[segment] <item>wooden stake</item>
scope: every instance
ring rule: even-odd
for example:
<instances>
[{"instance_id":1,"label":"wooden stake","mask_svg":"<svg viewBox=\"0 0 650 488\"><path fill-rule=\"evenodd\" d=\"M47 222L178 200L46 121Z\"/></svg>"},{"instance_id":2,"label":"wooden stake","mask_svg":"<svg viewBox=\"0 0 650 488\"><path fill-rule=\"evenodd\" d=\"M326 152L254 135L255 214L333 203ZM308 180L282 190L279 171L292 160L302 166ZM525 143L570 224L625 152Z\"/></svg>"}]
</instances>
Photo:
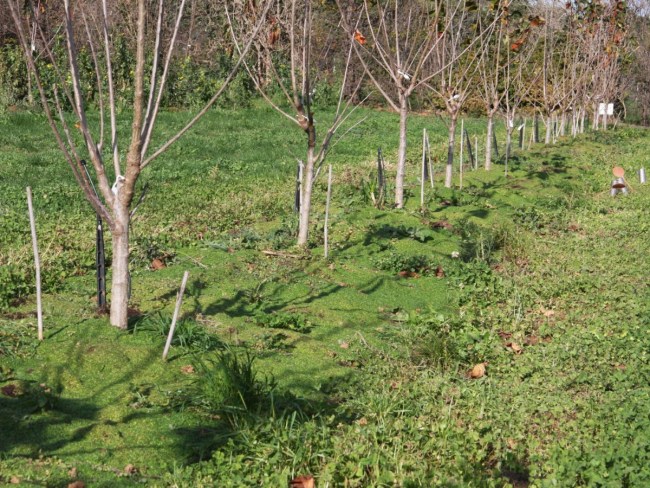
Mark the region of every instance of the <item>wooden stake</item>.
<instances>
[{"instance_id":1,"label":"wooden stake","mask_svg":"<svg viewBox=\"0 0 650 488\"><path fill-rule=\"evenodd\" d=\"M424 191L426 175L426 139L427 135L426 133L426 129L423 129L422 154L421 178L420 193L420 202L422 210L424 207Z\"/></svg>"},{"instance_id":2,"label":"wooden stake","mask_svg":"<svg viewBox=\"0 0 650 488\"><path fill-rule=\"evenodd\" d=\"M179 315L184 293L187 282L189 275L189 271L185 271L183 277L181 287L178 293L176 303L175 309L172 321L163 353L162 358L166 360L171 344L175 330L177 320Z\"/></svg>"},{"instance_id":3,"label":"wooden stake","mask_svg":"<svg viewBox=\"0 0 650 488\"><path fill-rule=\"evenodd\" d=\"M328 168L328 182L326 204L325 212L324 235L324 256L326 260L328 257L328 230L329 212L331 196L332 176L332 168L331 163Z\"/></svg>"},{"instance_id":4,"label":"wooden stake","mask_svg":"<svg viewBox=\"0 0 650 488\"><path fill-rule=\"evenodd\" d=\"M426 137L427 153L427 157L429 168L429 177L430 183L432 190L434 187L434 173L433 160L431 156L431 148L429 138L427 133Z\"/></svg>"},{"instance_id":5,"label":"wooden stake","mask_svg":"<svg viewBox=\"0 0 650 488\"><path fill-rule=\"evenodd\" d=\"M463 154L464 132L464 119L462 119L461 122L461 131L460 152L460 170L459 174L460 178L459 185L461 190L463 187Z\"/></svg>"},{"instance_id":6,"label":"wooden stake","mask_svg":"<svg viewBox=\"0 0 650 488\"><path fill-rule=\"evenodd\" d=\"M32 239L34 257L36 280L37 304L38 341L43 341L43 318L42 307L41 284L40 263L35 222L32 199L32 194L31 187L27 187L26 191Z\"/></svg>"}]
</instances>

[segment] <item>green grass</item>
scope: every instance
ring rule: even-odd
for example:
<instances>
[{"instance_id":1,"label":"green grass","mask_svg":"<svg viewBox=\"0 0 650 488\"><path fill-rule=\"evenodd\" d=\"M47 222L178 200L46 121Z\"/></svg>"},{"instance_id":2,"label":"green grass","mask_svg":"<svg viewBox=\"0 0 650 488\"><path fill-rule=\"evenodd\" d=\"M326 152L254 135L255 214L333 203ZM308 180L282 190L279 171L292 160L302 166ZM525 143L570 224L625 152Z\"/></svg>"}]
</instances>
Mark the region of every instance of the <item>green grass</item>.
<instances>
[{"instance_id":1,"label":"green grass","mask_svg":"<svg viewBox=\"0 0 650 488\"><path fill-rule=\"evenodd\" d=\"M213 111L197 128L143 174L151 190L132 225L133 308L138 311L129 333L114 331L94 309L94 216L80 195L40 116L23 112L0 117L0 270L7 303L0 303L0 388L15 385L0 395L0 483L17 477L26 484L61 486L76 477L91 486L128 486L145 482L155 486L285 486L292 476L312 472L320 486L575 486L645 486L648 480L648 345L648 189L637 184L629 197L612 199L607 190L613 164L623 165L630 176L646 161L647 132L627 127L514 154L508 179L499 163L493 172L468 172L462 189L441 189L439 165L435 190L428 189L426 211L420 212L417 177L421 128L428 127L442 157L445 128L440 120L418 115L411 120L407 209L374 209L366 194L379 144L391 163L397 146L397 119L391 113L364 111L367 121L338 144L331 156L335 174L329 261L322 259L321 236L325 183L317 182L311 247L307 253L291 248L295 219L291 212L295 166L304 149L303 135L265 108L233 112ZM37 345L30 269L31 253L23 187L33 186L46 287L46 341ZM160 358L181 275L191 271L177 339L166 364ZM161 123L169 132L188 116L184 113L164 113ZM478 362L487 362L487 377L470 381L465 372ZM168 267L155 272L148 268L154 257L166 261ZM470 121L469 133L481 131L481 121ZM512 342L524 349L515 355ZM272 248L279 256L262 254Z\"/></svg>"}]
</instances>

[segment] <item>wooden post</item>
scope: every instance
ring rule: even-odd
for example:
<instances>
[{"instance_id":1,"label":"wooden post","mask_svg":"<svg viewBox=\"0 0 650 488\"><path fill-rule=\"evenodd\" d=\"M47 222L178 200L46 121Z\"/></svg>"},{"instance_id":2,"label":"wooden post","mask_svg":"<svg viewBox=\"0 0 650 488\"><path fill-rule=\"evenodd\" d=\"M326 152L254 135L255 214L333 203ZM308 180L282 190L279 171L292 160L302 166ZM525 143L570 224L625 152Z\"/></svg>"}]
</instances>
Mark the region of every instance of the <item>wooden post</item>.
<instances>
[{"instance_id":1,"label":"wooden post","mask_svg":"<svg viewBox=\"0 0 650 488\"><path fill-rule=\"evenodd\" d=\"M385 195L385 191L386 183L384 171L383 158L382 152L380 147L378 148L377 165L377 172L378 194L378 202L379 206L383 205Z\"/></svg>"},{"instance_id":2,"label":"wooden post","mask_svg":"<svg viewBox=\"0 0 650 488\"><path fill-rule=\"evenodd\" d=\"M173 337L175 329L183 298L183 296L189 275L189 271L185 271L183 277L181 287L178 293L176 303L175 309L172 321L163 353L162 360L166 360L171 344Z\"/></svg>"},{"instance_id":3,"label":"wooden post","mask_svg":"<svg viewBox=\"0 0 650 488\"><path fill-rule=\"evenodd\" d=\"M28 210L29 214L35 267L36 286L37 298L37 312L38 340L43 341L43 318L42 305L41 284L40 263L35 222L32 199L32 194L31 187L27 187L26 191L27 195Z\"/></svg>"},{"instance_id":4,"label":"wooden post","mask_svg":"<svg viewBox=\"0 0 650 488\"><path fill-rule=\"evenodd\" d=\"M299 213L301 208L302 200L302 190L303 168L303 162L298 159L298 164L296 174L296 181L294 199L294 212Z\"/></svg>"},{"instance_id":5,"label":"wooden post","mask_svg":"<svg viewBox=\"0 0 650 488\"><path fill-rule=\"evenodd\" d=\"M326 260L328 257L328 248L329 250L328 241L328 230L329 212L331 196L332 176L332 168L331 163L328 168L328 183L327 192L325 213L324 234L324 256Z\"/></svg>"},{"instance_id":6,"label":"wooden post","mask_svg":"<svg viewBox=\"0 0 650 488\"><path fill-rule=\"evenodd\" d=\"M464 119L462 119L461 122L461 133L460 150L460 154L459 177L459 186L461 190L463 187L463 154L464 132Z\"/></svg>"},{"instance_id":7,"label":"wooden post","mask_svg":"<svg viewBox=\"0 0 650 488\"><path fill-rule=\"evenodd\" d=\"M496 125L492 133L493 139L493 146L495 154L497 159L499 159L500 156L499 155L498 145L496 135Z\"/></svg>"},{"instance_id":8,"label":"wooden post","mask_svg":"<svg viewBox=\"0 0 650 488\"><path fill-rule=\"evenodd\" d=\"M422 154L421 178L420 193L420 199L421 209L424 209L424 193L425 181L427 177L426 148L426 129L423 129Z\"/></svg>"},{"instance_id":9,"label":"wooden post","mask_svg":"<svg viewBox=\"0 0 650 488\"><path fill-rule=\"evenodd\" d=\"M430 185L433 190L434 187L434 173L433 160L431 156L431 150L430 141L427 133L426 139L427 151L427 158L429 170L429 175Z\"/></svg>"}]
</instances>

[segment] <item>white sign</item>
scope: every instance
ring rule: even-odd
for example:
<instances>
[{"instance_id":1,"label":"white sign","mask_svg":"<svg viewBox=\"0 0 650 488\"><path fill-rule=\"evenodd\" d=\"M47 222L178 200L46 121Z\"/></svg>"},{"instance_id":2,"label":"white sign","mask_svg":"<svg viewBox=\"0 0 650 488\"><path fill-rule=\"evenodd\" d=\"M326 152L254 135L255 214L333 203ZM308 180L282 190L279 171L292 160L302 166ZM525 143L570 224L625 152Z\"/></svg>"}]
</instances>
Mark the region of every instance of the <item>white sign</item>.
<instances>
[{"instance_id":1,"label":"white sign","mask_svg":"<svg viewBox=\"0 0 650 488\"><path fill-rule=\"evenodd\" d=\"M606 103L600 103L599 106L598 111L598 115L607 115L609 116L614 115L614 104L612 103L604 104Z\"/></svg>"}]
</instances>

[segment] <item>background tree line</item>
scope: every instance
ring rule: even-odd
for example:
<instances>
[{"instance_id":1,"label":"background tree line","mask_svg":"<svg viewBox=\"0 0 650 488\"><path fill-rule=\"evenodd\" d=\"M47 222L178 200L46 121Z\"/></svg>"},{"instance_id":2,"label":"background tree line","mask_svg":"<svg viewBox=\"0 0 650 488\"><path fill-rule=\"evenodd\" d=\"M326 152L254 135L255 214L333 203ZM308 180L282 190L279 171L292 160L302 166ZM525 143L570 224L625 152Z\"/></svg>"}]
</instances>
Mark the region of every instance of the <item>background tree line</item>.
<instances>
[{"instance_id":1,"label":"background tree line","mask_svg":"<svg viewBox=\"0 0 650 488\"><path fill-rule=\"evenodd\" d=\"M455 108L472 115L495 115L498 104L506 111L505 86L512 92L515 71L519 69L520 84L531 87L520 100L522 109L548 117L551 113L562 114L579 104L590 105L605 100L617 103L617 110L629 121L648 124L650 115L650 31L647 2L603 1L468 0L464 2L447 2L450 12L438 12L438 21L453 12L455 20L448 28L475 36L491 15L500 14L500 23L471 47L463 61L466 71L462 106ZM234 43L227 27L223 0L188 0L162 105L175 108L191 108L204 104L224 80L233 64ZM369 30L371 25L387 27L390 33L405 27L409 9L431 10L445 4L439 1L409 0L398 2L395 13L388 8L392 2L365 2L357 0L327 0L313 4L312 34L318 49L311 53L315 73L315 101L320 104L335 104L346 58L346 26L358 31L366 47L373 43ZM5 2L0 5L0 108L32 104L35 90L27 74L27 67L19 51L16 33ZM279 0L269 13L263 32L255 41L248 56L252 75L263 85L272 84L274 65L282 76L288 76L287 28L287 10ZM122 106L129 106L133 91L136 40L135 35L135 15L131 1L117 0L110 2L110 15L122 27L113 33L113 66L118 100ZM31 34L32 48L38 53L47 47L54 52L65 52L63 3L51 0L24 0L24 13L33 27ZM445 77L441 76L428 87L419 86L409 98L410 109L430 110L454 115L442 93ZM257 96L254 84L247 73L239 73L217 104L224 107L248 105ZM78 25L80 72L90 102L96 101L98 94L93 92L95 74L83 26ZM255 19L263 5L259 0L233 0L230 4L239 22ZM376 89L370 79L366 79L355 97L362 98L371 93L367 103L380 106L392 105ZM432 28L421 17L408 34L413 42ZM350 67L351 88L364 72L364 65L356 59ZM84 11L99 12L99 0L81 0ZM396 16L391 25L380 23L378 7L383 5L385 18ZM156 2L149 0L148 22L155 22ZM391 74L376 72L375 76L380 83L388 82ZM163 28L163 35L170 38L174 25L169 21ZM485 79L492 80L492 94L486 94ZM511 71L509 79L495 71L507 68ZM427 60L430 64L441 60L439 54ZM456 71L457 63L449 63L448 72ZM100 21L90 16L90 26ZM91 29L91 35L100 35L97 30ZM365 7L369 15L360 15ZM439 33L446 27L438 24Z\"/></svg>"}]
</instances>

